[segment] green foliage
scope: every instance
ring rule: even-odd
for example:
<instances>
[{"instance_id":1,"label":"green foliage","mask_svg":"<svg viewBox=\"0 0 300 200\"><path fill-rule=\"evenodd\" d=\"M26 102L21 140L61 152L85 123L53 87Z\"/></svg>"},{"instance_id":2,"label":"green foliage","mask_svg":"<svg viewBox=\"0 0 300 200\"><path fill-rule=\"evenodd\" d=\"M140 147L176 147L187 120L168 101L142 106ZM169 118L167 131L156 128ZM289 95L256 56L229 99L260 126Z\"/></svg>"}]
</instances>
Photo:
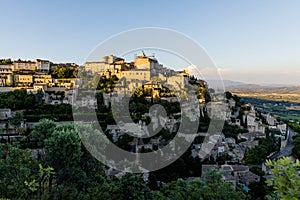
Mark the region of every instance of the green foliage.
<instances>
[{"instance_id":1,"label":"green foliage","mask_svg":"<svg viewBox=\"0 0 300 200\"><path fill-rule=\"evenodd\" d=\"M98 199L105 200L110 200L121 199L121 195L123 195L118 184L117 180L113 179L108 179L104 177L98 177L98 178L97 182L93 182L87 188L83 199L92 200L100 200Z\"/></svg>"},{"instance_id":2,"label":"green foliage","mask_svg":"<svg viewBox=\"0 0 300 200\"><path fill-rule=\"evenodd\" d=\"M53 105L49 104L45 104L38 106L33 110L26 110L23 112L24 116L27 120L28 121L33 121L35 122L40 120L44 118L50 119L56 121L69 121L73 120L72 110L72 106L68 104L57 104Z\"/></svg>"},{"instance_id":3,"label":"green foliage","mask_svg":"<svg viewBox=\"0 0 300 200\"><path fill-rule=\"evenodd\" d=\"M267 138L265 139L259 139L259 146L253 148L249 150L247 154L245 159L246 163L251 164L261 164L267 157L270 153L280 150L279 149L280 142L276 141L274 137L272 136L267 136Z\"/></svg>"},{"instance_id":4,"label":"green foliage","mask_svg":"<svg viewBox=\"0 0 300 200\"><path fill-rule=\"evenodd\" d=\"M74 78L76 77L78 72L76 68L72 67L67 67L62 65L58 65L55 70L51 73L53 78Z\"/></svg>"},{"instance_id":5,"label":"green foliage","mask_svg":"<svg viewBox=\"0 0 300 200\"><path fill-rule=\"evenodd\" d=\"M96 88L97 90L101 90L102 92L109 93L112 91L118 81L118 78L115 76L114 76L111 78L107 78L97 75L96 75L92 78L92 82L91 84L92 88Z\"/></svg>"},{"instance_id":6,"label":"green foliage","mask_svg":"<svg viewBox=\"0 0 300 200\"><path fill-rule=\"evenodd\" d=\"M38 147L44 147L44 140L50 138L56 126L56 125L52 120L46 119L42 119L35 125L31 133L30 132L30 137L34 138L38 140Z\"/></svg>"},{"instance_id":7,"label":"green foliage","mask_svg":"<svg viewBox=\"0 0 300 200\"><path fill-rule=\"evenodd\" d=\"M9 120L11 125L12 125L16 128L20 126L21 124L21 120L22 122L23 117L22 113L18 112L16 112Z\"/></svg>"},{"instance_id":8,"label":"green foliage","mask_svg":"<svg viewBox=\"0 0 300 200\"><path fill-rule=\"evenodd\" d=\"M226 99L230 99L234 97L233 96L231 92L227 91L226 90L225 95Z\"/></svg>"},{"instance_id":9,"label":"green foliage","mask_svg":"<svg viewBox=\"0 0 300 200\"><path fill-rule=\"evenodd\" d=\"M239 96L235 95L233 95L232 99L233 97L233 99L236 103L236 107L241 107L244 103Z\"/></svg>"},{"instance_id":10,"label":"green foliage","mask_svg":"<svg viewBox=\"0 0 300 200\"><path fill-rule=\"evenodd\" d=\"M17 110L30 109L34 108L38 103L39 101L38 94L27 94L26 90L25 89L21 89L19 90L15 90L13 91L0 93L0 108L9 108L13 110Z\"/></svg>"},{"instance_id":11,"label":"green foliage","mask_svg":"<svg viewBox=\"0 0 300 200\"><path fill-rule=\"evenodd\" d=\"M146 94L144 94L144 89L142 87L138 87L140 88L135 89L134 93L132 94L137 97L137 98L142 97Z\"/></svg>"},{"instance_id":12,"label":"green foliage","mask_svg":"<svg viewBox=\"0 0 300 200\"><path fill-rule=\"evenodd\" d=\"M220 173L219 173L214 169L207 171L204 176L204 181L205 185L201 188L202 192L203 199L245 199L245 195L241 192L237 191L234 191L234 189L231 183L227 182L223 182L221 178L222 177Z\"/></svg>"},{"instance_id":13,"label":"green foliage","mask_svg":"<svg viewBox=\"0 0 300 200\"><path fill-rule=\"evenodd\" d=\"M300 133L299 135L300 131L300 125L296 123L293 123L289 122L288 125L297 133L299 133L293 137L294 148L293 149L293 153L296 157L296 158L300 159Z\"/></svg>"},{"instance_id":14,"label":"green foliage","mask_svg":"<svg viewBox=\"0 0 300 200\"><path fill-rule=\"evenodd\" d=\"M260 146L255 147L249 150L247 154L246 153L246 157L245 161L250 164L257 164L261 163L266 159L268 155L267 151L265 147L260 145Z\"/></svg>"},{"instance_id":15,"label":"green foliage","mask_svg":"<svg viewBox=\"0 0 300 200\"><path fill-rule=\"evenodd\" d=\"M72 125L61 125L54 129L53 133L50 136L50 137L45 140L45 144L47 151L48 156L51 157L51 162L49 163L53 163L53 166L64 165L71 165L76 164L77 160L77 158L81 156L82 155L81 150L81 144L80 139L75 129ZM57 162L56 161L55 159L57 159Z\"/></svg>"},{"instance_id":16,"label":"green foliage","mask_svg":"<svg viewBox=\"0 0 300 200\"><path fill-rule=\"evenodd\" d=\"M59 184L66 181L73 176L77 176L79 174L75 174L79 171L76 169L78 165L79 167L79 163L83 154L82 148L83 148L79 137L76 131L72 125L62 125L55 128L51 136L44 141L46 149L47 149L46 160L57 172L58 177L57 178Z\"/></svg>"},{"instance_id":17,"label":"green foliage","mask_svg":"<svg viewBox=\"0 0 300 200\"><path fill-rule=\"evenodd\" d=\"M132 112L136 112L137 111L137 107L136 103L132 101L131 103L130 101L129 107L129 111Z\"/></svg>"},{"instance_id":18,"label":"green foliage","mask_svg":"<svg viewBox=\"0 0 300 200\"><path fill-rule=\"evenodd\" d=\"M258 166L254 166L250 168L251 169L249 170L257 175L259 175L261 177L265 175L264 171L259 167Z\"/></svg>"},{"instance_id":19,"label":"green foliage","mask_svg":"<svg viewBox=\"0 0 300 200\"><path fill-rule=\"evenodd\" d=\"M294 123L289 122L288 125L296 132L300 133L300 124Z\"/></svg>"},{"instance_id":20,"label":"green foliage","mask_svg":"<svg viewBox=\"0 0 300 200\"><path fill-rule=\"evenodd\" d=\"M238 138L237 137L239 133L243 133L248 132L247 130L243 129L242 130L239 126L235 125L231 125L226 122L225 123L223 129L222 133L223 132L226 138L227 137L231 137L235 139L237 142Z\"/></svg>"},{"instance_id":21,"label":"green foliage","mask_svg":"<svg viewBox=\"0 0 300 200\"><path fill-rule=\"evenodd\" d=\"M266 179L265 178L261 177L259 182L253 182L248 185L248 186L250 189L249 193L250 197L251 200L262 200L266 199L266 197L274 193L271 187L267 186L267 184L265 182Z\"/></svg>"},{"instance_id":22,"label":"green foliage","mask_svg":"<svg viewBox=\"0 0 300 200\"><path fill-rule=\"evenodd\" d=\"M12 64L13 63L10 58L6 59L0 59L0 64L5 65Z\"/></svg>"},{"instance_id":23,"label":"green foliage","mask_svg":"<svg viewBox=\"0 0 300 200\"><path fill-rule=\"evenodd\" d=\"M38 171L38 165L37 161L33 158L27 150L22 150L12 146L8 144L0 144L0 172L1 170L0 177L0 198L10 198L14 199L27 197L32 191L30 190L33 185L31 181L35 180L35 175ZM28 183L26 186L26 182Z\"/></svg>"},{"instance_id":24,"label":"green foliage","mask_svg":"<svg viewBox=\"0 0 300 200\"><path fill-rule=\"evenodd\" d=\"M152 192L154 199L185 199L189 200L198 199L203 199L207 200L216 199L245 199L245 195L241 192L237 191L234 191L232 184L227 182L223 182L222 177L220 173L213 169L206 172L203 180L197 179L187 182L181 179L166 184L158 191Z\"/></svg>"},{"instance_id":25,"label":"green foliage","mask_svg":"<svg viewBox=\"0 0 300 200\"><path fill-rule=\"evenodd\" d=\"M298 159L300 159L300 135L299 134L295 136L293 140L294 145L293 152Z\"/></svg>"},{"instance_id":26,"label":"green foliage","mask_svg":"<svg viewBox=\"0 0 300 200\"><path fill-rule=\"evenodd\" d=\"M30 181L27 181L27 180L24 182L25 184L32 193L32 194L36 194L32 196L45 197L50 193L52 186L52 176L56 173L52 172L55 170L51 167L48 167L44 168L40 163L39 165L39 170L37 176L36 174L36 178Z\"/></svg>"},{"instance_id":27,"label":"green foliage","mask_svg":"<svg viewBox=\"0 0 300 200\"><path fill-rule=\"evenodd\" d=\"M118 139L117 144L118 147L128 151L132 150L131 149L129 143L133 141L134 137L128 134L124 134Z\"/></svg>"},{"instance_id":28,"label":"green foliage","mask_svg":"<svg viewBox=\"0 0 300 200\"><path fill-rule=\"evenodd\" d=\"M159 199L191 199L189 200L196 199L202 199L201 196L201 187L203 187L203 183L198 179L194 180L190 182L187 182L182 179L178 179L177 181L174 181L167 184L163 186L163 188L156 192L152 192L155 198L159 197Z\"/></svg>"},{"instance_id":29,"label":"green foliage","mask_svg":"<svg viewBox=\"0 0 300 200\"><path fill-rule=\"evenodd\" d=\"M205 138L205 136L196 136L193 143L195 144L199 144L203 143L203 142Z\"/></svg>"},{"instance_id":30,"label":"green foliage","mask_svg":"<svg viewBox=\"0 0 300 200\"><path fill-rule=\"evenodd\" d=\"M205 101L206 103L211 102L211 98L210 93L206 90L204 91L204 95Z\"/></svg>"},{"instance_id":31,"label":"green foliage","mask_svg":"<svg viewBox=\"0 0 300 200\"><path fill-rule=\"evenodd\" d=\"M163 87L159 92L159 96L162 97L175 97L174 91L173 93L169 88L165 87Z\"/></svg>"},{"instance_id":32,"label":"green foliage","mask_svg":"<svg viewBox=\"0 0 300 200\"><path fill-rule=\"evenodd\" d=\"M140 175L126 174L118 181L118 183L117 184L120 191L120 198L118 199L141 199L139 200L149 199L149 195L150 191L149 187L147 186L143 180Z\"/></svg>"},{"instance_id":33,"label":"green foliage","mask_svg":"<svg viewBox=\"0 0 300 200\"><path fill-rule=\"evenodd\" d=\"M180 104L179 102L169 102L164 100L160 100L156 103L162 105L166 111L167 113L167 115L169 115L173 113L173 114L175 113L179 113L181 111Z\"/></svg>"},{"instance_id":34,"label":"green foliage","mask_svg":"<svg viewBox=\"0 0 300 200\"><path fill-rule=\"evenodd\" d=\"M57 182L59 184L65 184L69 182L73 183L77 187L85 184L89 181L89 177L96 175L101 171L102 165L94 158L91 155L84 147L81 142L81 140L87 141L91 143L96 142L95 146L100 149L95 149L95 153L104 149L106 140L99 138L100 134L99 131L93 129L91 125L78 124L76 125L68 124L64 124L56 127L51 135L48 139L44 140L46 150L46 156L45 161L51 166L55 169Z\"/></svg>"},{"instance_id":35,"label":"green foliage","mask_svg":"<svg viewBox=\"0 0 300 200\"><path fill-rule=\"evenodd\" d=\"M165 141L169 141L173 139L174 137L174 135L167 130L163 128L163 129L158 133L162 135L162 137Z\"/></svg>"},{"instance_id":36,"label":"green foliage","mask_svg":"<svg viewBox=\"0 0 300 200\"><path fill-rule=\"evenodd\" d=\"M269 186L273 186L274 189L276 194L278 195L280 199L287 200L295 200L300 199L300 178L298 172L300 168L300 163L297 159L295 163L289 158L285 157L283 157L276 161L267 160L266 163L267 166L273 167L272 172L274 173L273 178L274 179L268 180L267 179L267 183Z\"/></svg>"},{"instance_id":37,"label":"green foliage","mask_svg":"<svg viewBox=\"0 0 300 200\"><path fill-rule=\"evenodd\" d=\"M83 147L82 142L90 141L91 145L95 144L93 152L102 152L105 148L107 141L100 136L98 131L93 129L91 125L77 124L79 125L67 124L56 126L52 120L41 120L34 128L32 135L43 138L46 154L42 159L43 165L39 164L25 151L9 146L1 146L0 170L5 173L0 173L0 198L51 199L244 199L244 195L240 191L234 192L232 184L223 182L219 173L215 171L210 171L205 174L203 181L199 179L187 182L179 177L199 176L200 160L191 157L189 151L176 161L166 168L150 173L150 182L144 182L140 175L126 174L119 179L108 179L104 174L103 169L103 165L93 158L87 150ZM158 190L151 190L149 186L157 181L161 181L167 183L162 187L156 189ZM124 145L127 145L131 137L123 140ZM10 153L8 158L8 152L16 152ZM91 149L89 145L87 149ZM18 174L14 174L17 170ZM10 189L6 188L10 185Z\"/></svg>"},{"instance_id":38,"label":"green foliage","mask_svg":"<svg viewBox=\"0 0 300 200\"><path fill-rule=\"evenodd\" d=\"M127 174L119 179L108 179L103 173L104 166L91 156L82 143L88 141L92 142L88 149L93 146L93 153L100 152L104 149L107 141L99 136L99 131L93 129L91 125L65 125L55 126L54 122L45 118L38 123L29 136L39 139L39 147L45 147L46 151L46 155L42 157L42 165L40 165L39 170L33 167L34 171L28 175L24 181L14 189L23 189L26 195L22 197L45 199L245 199L245 197L240 191L235 192L231 183L223 183L221 174L213 170L206 173L203 180L197 179L190 182L184 181L182 178L193 176L200 176L200 167L201 163L199 158L192 158L189 150L180 158L170 165L163 169L150 173L150 182L144 182L139 175ZM50 116L49 119L69 119L61 116L63 112L67 116L72 115L71 105L46 105L38 106L33 110L27 110L23 113L26 117L31 116L36 116L35 120L44 116ZM102 123L106 124L114 122L112 112L104 107L99 107L99 105L104 106L103 97L103 92L110 90L115 83L117 79L100 80L102 91L96 95L98 106L97 115ZM136 120L141 119L144 113L148 112L148 108L150 104L145 98L143 91L138 90L133 96L130 102L130 110ZM180 112L180 106L178 102L172 103L156 99L155 103L159 103L164 106L168 114ZM126 150L130 150L129 144L134 138L126 134L119 138L117 145ZM239 133L243 131L237 127L228 125L225 129L227 136L231 134L235 137ZM166 141L172 139L173 135L167 131L159 132ZM154 187L158 180L165 183L163 187ZM201 128L208 125L209 119L205 117L206 121L201 123ZM201 136L195 139L199 143L204 139ZM7 196L5 193L4 198L13 198L17 196ZM266 151L269 151L269 146L265 145ZM93 144L99 144L94 147ZM150 190L154 188L158 190Z\"/></svg>"},{"instance_id":39,"label":"green foliage","mask_svg":"<svg viewBox=\"0 0 300 200\"><path fill-rule=\"evenodd\" d=\"M190 155L191 150L189 148L183 155L174 162L169 165L166 167L150 173L149 180L149 184L151 189L157 189L157 181L160 181L166 183L170 182L175 181L179 178L195 177L199 177L201 172L201 162L199 158L198 157L194 158Z\"/></svg>"},{"instance_id":40,"label":"green foliage","mask_svg":"<svg viewBox=\"0 0 300 200\"><path fill-rule=\"evenodd\" d=\"M271 129L273 130L269 130L269 132L272 136L272 134L275 135L282 135L280 130L276 129Z\"/></svg>"}]
</instances>

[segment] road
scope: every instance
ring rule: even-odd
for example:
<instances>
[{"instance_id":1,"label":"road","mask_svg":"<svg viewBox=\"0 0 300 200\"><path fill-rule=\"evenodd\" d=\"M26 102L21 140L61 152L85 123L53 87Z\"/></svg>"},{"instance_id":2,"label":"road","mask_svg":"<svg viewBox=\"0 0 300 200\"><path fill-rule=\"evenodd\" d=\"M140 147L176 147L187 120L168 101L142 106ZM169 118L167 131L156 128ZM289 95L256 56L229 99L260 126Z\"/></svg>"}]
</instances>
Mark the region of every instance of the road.
<instances>
[{"instance_id":1,"label":"road","mask_svg":"<svg viewBox=\"0 0 300 200\"><path fill-rule=\"evenodd\" d=\"M288 129L289 135L288 139L288 143L285 147L280 150L281 151L271 157L272 160L275 160L281 157L287 157L291 155L292 154L292 150L294 147L293 140L294 132L289 126Z\"/></svg>"}]
</instances>

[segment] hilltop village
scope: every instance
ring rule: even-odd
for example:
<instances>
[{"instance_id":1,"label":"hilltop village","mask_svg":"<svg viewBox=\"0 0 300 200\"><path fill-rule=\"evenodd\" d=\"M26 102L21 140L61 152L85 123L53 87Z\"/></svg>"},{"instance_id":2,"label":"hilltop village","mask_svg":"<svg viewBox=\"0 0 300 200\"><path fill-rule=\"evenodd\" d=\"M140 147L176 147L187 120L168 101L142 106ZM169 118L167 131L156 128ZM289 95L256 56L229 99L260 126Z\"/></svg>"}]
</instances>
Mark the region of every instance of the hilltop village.
<instances>
[{"instance_id":1,"label":"hilltop village","mask_svg":"<svg viewBox=\"0 0 300 200\"><path fill-rule=\"evenodd\" d=\"M82 120L86 122L91 121L92 112L96 112L98 122L109 140L121 148L133 153L143 153L156 151L168 144L178 132L179 128L182 124L183 110L187 113L195 112L199 113L199 123L194 141L184 155L168 167L157 171L143 174L143 181L151 183L153 188L159 188L169 182L182 178L187 182L200 178L204 180L207 172L212 169L221 173L221 180L226 183L232 183L233 189L247 193L251 190L256 191L261 189L254 186L260 184L266 186L264 181L273 178L273 173L270 167L265 163L266 159L275 160L284 156L291 156L294 160L293 147L293 138L297 133L289 127L289 123L280 120L270 113L263 112L250 104L245 104L239 97L228 92L218 94L206 82L190 75L187 70L177 71L166 68L153 56L148 56L143 52L135 57L133 62L127 62L122 58L111 55L103 57L101 61L93 62L87 62L82 66L72 63L64 63L56 64L46 60L26 61L5 59L1 60L0 69L1 98L0 105L0 135L1 143L17 144L24 148L29 148L33 157L37 160L43 160L47 155L46 149L51 147L48 139L53 133L39 128L51 126L60 127L68 124L72 124L75 117L71 109L80 110L85 108L89 111L81 114ZM159 120L162 130L157 134L148 138L141 138L130 136L132 124L119 125L111 109L112 105L115 101L122 106L127 97L130 117L141 130L147 131L147 126L151 121L150 107L155 104L161 104L165 109L167 116ZM213 142L214 146L210 154L204 157L200 156L202 146L209 128L210 122L213 118L224 120L223 132L210 135L208 142ZM123 177L126 173L112 168L103 167L105 176L113 179ZM188 91L193 92L197 106L190 109L180 104L189 98ZM118 114L122 115L126 113L119 109ZM95 93L85 92L92 88Z\"/></svg>"},{"instance_id":2,"label":"hilltop village","mask_svg":"<svg viewBox=\"0 0 300 200\"><path fill-rule=\"evenodd\" d=\"M80 83L78 79L78 71L86 71L90 77L96 74L108 78L116 77L119 78L124 77L129 81L134 82L135 86L149 82L154 77L162 81L172 84L176 82L180 87L184 87L183 79L178 77L184 77L189 74L185 71L179 72L163 67L154 56L149 57L142 53L138 56L135 56L134 61L129 63L125 62L123 58L119 58L112 55L104 56L100 62L86 62L82 67L74 63L53 63L48 60L37 59L36 61L24 61L20 60L12 61L9 59L0 60L0 86L5 87L21 87L33 90L34 91L41 89L45 90L48 87L64 87L68 88L73 87L78 87Z\"/></svg>"},{"instance_id":3,"label":"hilltop village","mask_svg":"<svg viewBox=\"0 0 300 200\"><path fill-rule=\"evenodd\" d=\"M189 75L187 71L176 71L163 67L154 56L148 57L142 52L139 56L135 56L134 61L129 63L125 62L123 58L119 58L112 55L104 56L100 62L87 62L82 66L72 63L61 63L57 64L46 60L37 59L36 61L24 61L20 60L12 61L9 59L3 60L0 64L0 86L1 91L10 91L16 89L24 89L28 92L36 93L40 91L44 92L44 102L49 104L66 103L71 104L82 103L77 102L73 102L73 94L79 87L84 88L96 84L97 78L106 79L114 79L115 80L123 78L126 82L126 86L121 88L129 93L142 85L146 88L152 88L153 90L162 89L162 83L181 89L185 87L188 83L186 79ZM81 105L95 105L95 102L91 99L86 99ZM61 96L55 97L54 93L61 94L61 92L66 92L63 99ZM206 81L197 81L205 87ZM202 95L200 100L205 101ZM85 80L82 79L84 75Z\"/></svg>"}]
</instances>

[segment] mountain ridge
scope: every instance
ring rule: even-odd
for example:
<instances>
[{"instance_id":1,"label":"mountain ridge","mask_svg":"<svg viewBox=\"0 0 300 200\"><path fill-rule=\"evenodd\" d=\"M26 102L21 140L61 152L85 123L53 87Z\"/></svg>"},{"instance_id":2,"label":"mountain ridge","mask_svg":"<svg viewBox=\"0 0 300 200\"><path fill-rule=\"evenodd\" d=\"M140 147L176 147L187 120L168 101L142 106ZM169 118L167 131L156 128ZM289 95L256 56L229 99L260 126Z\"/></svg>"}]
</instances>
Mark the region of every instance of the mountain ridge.
<instances>
[{"instance_id":1,"label":"mountain ridge","mask_svg":"<svg viewBox=\"0 0 300 200\"><path fill-rule=\"evenodd\" d=\"M224 86L226 90L229 89L243 89L262 88L281 88L300 87L300 83L299 85L289 84L280 84L276 83L266 84L259 84L247 83L238 81L226 80L207 80L209 87L215 88L218 89L222 89Z\"/></svg>"}]
</instances>

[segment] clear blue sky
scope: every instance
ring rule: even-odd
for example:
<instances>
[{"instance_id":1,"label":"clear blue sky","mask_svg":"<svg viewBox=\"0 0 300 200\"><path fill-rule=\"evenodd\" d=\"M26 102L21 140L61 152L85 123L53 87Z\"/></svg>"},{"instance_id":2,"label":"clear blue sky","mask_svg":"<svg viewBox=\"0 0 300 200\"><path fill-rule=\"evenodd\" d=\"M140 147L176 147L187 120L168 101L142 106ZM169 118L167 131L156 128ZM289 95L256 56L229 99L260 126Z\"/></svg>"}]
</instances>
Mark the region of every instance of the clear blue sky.
<instances>
[{"instance_id":1,"label":"clear blue sky","mask_svg":"<svg viewBox=\"0 0 300 200\"><path fill-rule=\"evenodd\" d=\"M120 32L135 28L148 27L160 27L173 29L188 35L204 47L220 69L224 79L228 79L256 83L283 83L300 84L300 5L300 1L296 0L232 1L228 0L224 1L169 1L165 0L137 1L74 1L69 0L59 1L32 1L0 0L1 5L0 20L0 58L29 59L44 58L56 62L74 62L82 64L87 55L101 42L111 36Z\"/></svg>"}]
</instances>

